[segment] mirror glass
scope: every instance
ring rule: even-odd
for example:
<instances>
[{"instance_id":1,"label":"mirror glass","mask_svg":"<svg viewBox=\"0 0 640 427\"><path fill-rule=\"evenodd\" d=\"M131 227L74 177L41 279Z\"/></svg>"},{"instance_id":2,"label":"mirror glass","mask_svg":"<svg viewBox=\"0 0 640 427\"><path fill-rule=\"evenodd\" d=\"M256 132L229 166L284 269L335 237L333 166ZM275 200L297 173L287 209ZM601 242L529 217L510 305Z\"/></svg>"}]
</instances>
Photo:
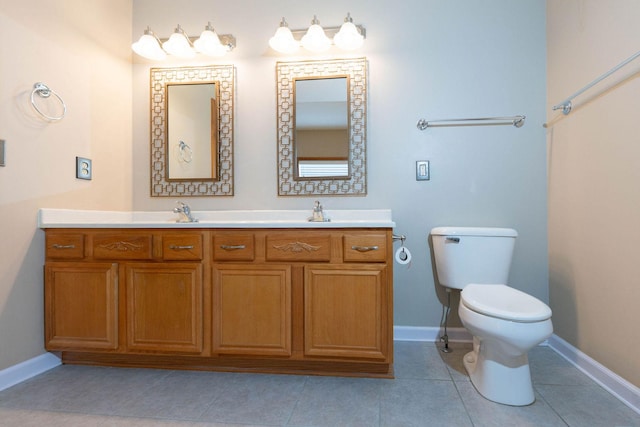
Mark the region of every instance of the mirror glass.
<instances>
[{"instance_id":1,"label":"mirror glass","mask_svg":"<svg viewBox=\"0 0 640 427\"><path fill-rule=\"evenodd\" d=\"M366 122L367 64L365 58L298 62L278 62L276 67L277 81L278 169L278 194L285 196L316 195L366 195Z\"/></svg>"},{"instance_id":2,"label":"mirror glass","mask_svg":"<svg viewBox=\"0 0 640 427\"><path fill-rule=\"evenodd\" d=\"M297 179L310 179L322 177L349 177L348 81L347 76L342 77L324 78L296 79L294 83L295 87L295 125L294 145L295 149L296 175Z\"/></svg>"},{"instance_id":3,"label":"mirror glass","mask_svg":"<svg viewBox=\"0 0 640 427\"><path fill-rule=\"evenodd\" d=\"M151 68L151 196L157 197L233 195L233 153L234 67L230 65L215 66L167 68Z\"/></svg>"},{"instance_id":4,"label":"mirror glass","mask_svg":"<svg viewBox=\"0 0 640 427\"><path fill-rule=\"evenodd\" d=\"M195 84L173 84L167 85L167 105L166 109L167 119L167 154L168 164L167 171L169 180L182 179L217 179L217 143L218 137L217 114L218 116L216 83L197 83Z\"/></svg>"}]
</instances>

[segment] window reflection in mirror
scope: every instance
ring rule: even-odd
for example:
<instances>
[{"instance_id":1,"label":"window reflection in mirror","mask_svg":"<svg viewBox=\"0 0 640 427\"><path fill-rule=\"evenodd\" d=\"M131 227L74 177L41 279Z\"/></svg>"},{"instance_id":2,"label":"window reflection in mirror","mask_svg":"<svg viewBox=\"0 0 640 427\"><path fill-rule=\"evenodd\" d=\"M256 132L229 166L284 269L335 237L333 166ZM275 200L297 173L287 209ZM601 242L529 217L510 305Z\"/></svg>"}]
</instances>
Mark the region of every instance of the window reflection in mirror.
<instances>
[{"instance_id":1,"label":"window reflection in mirror","mask_svg":"<svg viewBox=\"0 0 640 427\"><path fill-rule=\"evenodd\" d=\"M295 97L294 142L296 169L296 179L331 178L349 177L349 128L348 121L349 117L348 80L347 76L333 76L329 78L311 78L295 79L294 84Z\"/></svg>"},{"instance_id":2,"label":"window reflection in mirror","mask_svg":"<svg viewBox=\"0 0 640 427\"><path fill-rule=\"evenodd\" d=\"M218 91L215 83L198 83L196 84L167 84L167 106L166 110L167 118L167 153L168 165L167 170L168 180L217 180L217 158L218 144L217 107Z\"/></svg>"}]
</instances>

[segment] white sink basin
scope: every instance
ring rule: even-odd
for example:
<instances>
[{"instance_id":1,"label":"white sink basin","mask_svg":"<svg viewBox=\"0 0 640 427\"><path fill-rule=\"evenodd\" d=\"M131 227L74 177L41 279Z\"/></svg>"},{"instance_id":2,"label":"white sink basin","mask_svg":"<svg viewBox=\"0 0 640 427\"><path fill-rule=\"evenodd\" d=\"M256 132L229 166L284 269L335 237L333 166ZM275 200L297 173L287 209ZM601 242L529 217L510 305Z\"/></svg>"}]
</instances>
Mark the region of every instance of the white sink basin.
<instances>
[{"instance_id":1,"label":"white sink basin","mask_svg":"<svg viewBox=\"0 0 640 427\"><path fill-rule=\"evenodd\" d=\"M361 210L325 210L324 215L331 220L327 222L310 222L311 210L250 210L192 211L192 215L199 222L187 223L176 222L179 216L171 212L129 211L100 211L56 209L39 209L38 228L200 228L337 228L376 227L391 228L395 226L391 216L391 210L385 209Z\"/></svg>"}]
</instances>

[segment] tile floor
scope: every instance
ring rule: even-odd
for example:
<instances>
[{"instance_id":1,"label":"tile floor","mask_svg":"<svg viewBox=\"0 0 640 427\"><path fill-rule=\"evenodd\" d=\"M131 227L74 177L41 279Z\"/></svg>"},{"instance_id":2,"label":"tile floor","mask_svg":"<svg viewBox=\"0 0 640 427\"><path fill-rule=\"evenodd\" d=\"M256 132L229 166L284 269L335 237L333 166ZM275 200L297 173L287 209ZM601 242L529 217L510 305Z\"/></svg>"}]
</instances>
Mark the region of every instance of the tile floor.
<instances>
[{"instance_id":1,"label":"tile floor","mask_svg":"<svg viewBox=\"0 0 640 427\"><path fill-rule=\"evenodd\" d=\"M395 380L305 376L248 374L111 368L64 365L0 392L0 426L139 426L403 426L574 426L579 427L640 426L640 415L623 404L579 371L548 347L537 347L529 354L537 401L528 407L509 407L485 400L474 389L462 367L462 357L470 346L452 343L453 352L446 354L439 351L434 343L395 342Z\"/></svg>"}]
</instances>

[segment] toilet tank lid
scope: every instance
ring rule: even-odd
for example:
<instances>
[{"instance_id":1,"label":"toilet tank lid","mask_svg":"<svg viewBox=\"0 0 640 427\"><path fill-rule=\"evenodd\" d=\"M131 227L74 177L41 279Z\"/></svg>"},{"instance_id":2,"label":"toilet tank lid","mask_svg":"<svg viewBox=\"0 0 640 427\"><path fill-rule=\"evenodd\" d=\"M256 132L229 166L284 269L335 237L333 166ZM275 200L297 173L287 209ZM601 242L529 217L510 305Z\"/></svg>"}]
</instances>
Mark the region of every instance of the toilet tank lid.
<instances>
[{"instance_id":1,"label":"toilet tank lid","mask_svg":"<svg viewBox=\"0 0 640 427\"><path fill-rule=\"evenodd\" d=\"M503 284L469 284L461 291L461 303L470 309L479 313L492 317L518 322L536 322L545 320L550 318L552 314L551 309L544 303L538 299L526 293Z\"/></svg>"},{"instance_id":2,"label":"toilet tank lid","mask_svg":"<svg viewBox=\"0 0 640 427\"><path fill-rule=\"evenodd\" d=\"M438 235L449 236L453 235L462 236L480 236L503 237L517 237L518 235L516 230L509 228L481 227L468 227L446 226L436 227L431 230L431 235Z\"/></svg>"}]
</instances>

